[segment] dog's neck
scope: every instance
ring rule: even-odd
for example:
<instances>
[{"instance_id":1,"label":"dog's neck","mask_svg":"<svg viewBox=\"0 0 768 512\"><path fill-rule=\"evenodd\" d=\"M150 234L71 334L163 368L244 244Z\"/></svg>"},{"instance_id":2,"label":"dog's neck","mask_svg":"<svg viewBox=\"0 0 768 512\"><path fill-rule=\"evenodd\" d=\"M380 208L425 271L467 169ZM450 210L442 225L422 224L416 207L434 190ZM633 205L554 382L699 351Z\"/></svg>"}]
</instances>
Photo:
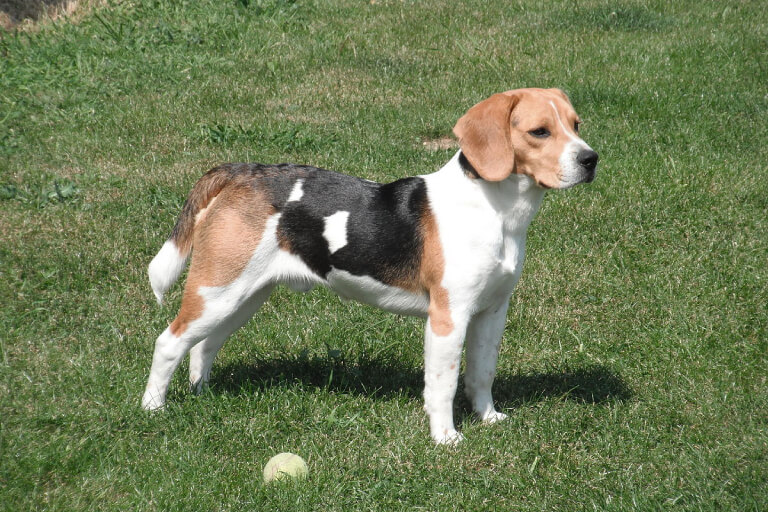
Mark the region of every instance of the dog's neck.
<instances>
[{"instance_id":1,"label":"dog's neck","mask_svg":"<svg viewBox=\"0 0 768 512\"><path fill-rule=\"evenodd\" d=\"M538 210L546 190L536 184L532 178L519 174L512 174L507 179L496 182L486 181L479 176L463 154L459 151L441 169L432 175L439 183L444 184L442 193L453 196L456 202L470 202L475 203L481 208L484 204L496 211L498 215L502 217L507 228L514 231L525 230L532 220Z\"/></svg>"}]
</instances>

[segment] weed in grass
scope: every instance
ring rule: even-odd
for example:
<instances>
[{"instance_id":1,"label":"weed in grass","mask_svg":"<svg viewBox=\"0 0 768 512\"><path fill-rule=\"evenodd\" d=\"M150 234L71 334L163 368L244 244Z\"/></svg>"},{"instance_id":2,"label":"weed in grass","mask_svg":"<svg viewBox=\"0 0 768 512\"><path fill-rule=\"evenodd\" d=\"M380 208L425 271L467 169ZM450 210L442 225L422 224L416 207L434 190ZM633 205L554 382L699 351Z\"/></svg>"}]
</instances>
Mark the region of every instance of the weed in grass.
<instances>
[{"instance_id":1,"label":"weed in grass","mask_svg":"<svg viewBox=\"0 0 768 512\"><path fill-rule=\"evenodd\" d=\"M290 153L296 151L306 151L318 148L322 145L332 145L336 140L334 136L320 138L304 127L293 125L285 126L273 131L267 131L263 128L255 126L246 129L242 124L234 125L218 124L212 125L204 124L199 127L200 140L216 145L227 145L244 144L257 145L261 147L273 147L285 153Z\"/></svg>"},{"instance_id":2,"label":"weed in grass","mask_svg":"<svg viewBox=\"0 0 768 512\"><path fill-rule=\"evenodd\" d=\"M659 32L674 24L674 18L649 6L626 3L619 3L608 5L578 5L562 10L561 15L555 18L555 24L559 28L606 31L638 31Z\"/></svg>"},{"instance_id":3,"label":"weed in grass","mask_svg":"<svg viewBox=\"0 0 768 512\"><path fill-rule=\"evenodd\" d=\"M266 15L271 16L276 14L280 14L284 15L289 13L298 9L300 4L295 0L236 0L237 3L244 8L252 11L258 15Z\"/></svg>"},{"instance_id":4,"label":"weed in grass","mask_svg":"<svg viewBox=\"0 0 768 512\"><path fill-rule=\"evenodd\" d=\"M199 130L201 139L214 144L229 144L236 142L255 143L261 138L262 134L255 128L246 128L241 125L233 126L223 125L219 124L215 125L209 125L205 124L200 126Z\"/></svg>"},{"instance_id":5,"label":"weed in grass","mask_svg":"<svg viewBox=\"0 0 768 512\"><path fill-rule=\"evenodd\" d=\"M0 185L0 201L5 200L15 200L32 204L38 207L42 207L52 203L59 203L68 202L76 199L79 194L79 189L75 183L69 180L55 180L36 189L27 186L20 188L14 184Z\"/></svg>"}]
</instances>

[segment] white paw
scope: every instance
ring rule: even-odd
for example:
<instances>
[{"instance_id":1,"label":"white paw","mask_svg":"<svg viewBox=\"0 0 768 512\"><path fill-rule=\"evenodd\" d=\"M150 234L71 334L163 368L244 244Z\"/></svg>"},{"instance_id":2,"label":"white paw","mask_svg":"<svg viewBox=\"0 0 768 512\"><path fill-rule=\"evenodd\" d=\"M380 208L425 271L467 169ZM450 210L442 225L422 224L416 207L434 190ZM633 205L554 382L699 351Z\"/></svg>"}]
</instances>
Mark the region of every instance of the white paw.
<instances>
[{"instance_id":1,"label":"white paw","mask_svg":"<svg viewBox=\"0 0 768 512\"><path fill-rule=\"evenodd\" d=\"M156 411L161 410L165 407L165 402L157 397L150 394L145 394L142 400L142 409L149 411Z\"/></svg>"},{"instance_id":2,"label":"white paw","mask_svg":"<svg viewBox=\"0 0 768 512\"><path fill-rule=\"evenodd\" d=\"M503 420L509 417L505 414L494 410L487 414L482 418L483 423L488 424L492 424Z\"/></svg>"},{"instance_id":3,"label":"white paw","mask_svg":"<svg viewBox=\"0 0 768 512\"><path fill-rule=\"evenodd\" d=\"M200 377L190 377L189 388L191 393L198 395L202 394L203 391L208 388L208 381Z\"/></svg>"},{"instance_id":4,"label":"white paw","mask_svg":"<svg viewBox=\"0 0 768 512\"><path fill-rule=\"evenodd\" d=\"M458 432L454 429L445 429L443 432L437 435L433 434L432 436L435 443L439 445L443 445L454 446L461 442L465 438L462 434Z\"/></svg>"}]
</instances>

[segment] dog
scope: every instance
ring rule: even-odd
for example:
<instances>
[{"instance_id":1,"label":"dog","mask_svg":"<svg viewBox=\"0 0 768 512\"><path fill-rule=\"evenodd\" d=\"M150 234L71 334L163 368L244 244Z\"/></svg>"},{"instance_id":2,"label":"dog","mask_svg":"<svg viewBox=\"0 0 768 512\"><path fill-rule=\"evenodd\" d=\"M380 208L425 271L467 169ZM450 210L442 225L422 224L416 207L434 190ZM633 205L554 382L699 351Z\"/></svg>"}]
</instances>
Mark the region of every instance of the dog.
<instances>
[{"instance_id":1,"label":"dog","mask_svg":"<svg viewBox=\"0 0 768 512\"><path fill-rule=\"evenodd\" d=\"M507 417L495 408L491 392L509 301L523 268L527 230L548 189L564 189L594 180L599 155L579 136L580 120L566 95L558 89L519 89L496 94L470 108L453 127L460 149L440 171L381 184L318 168L298 165L226 164L211 169L193 186L170 236L148 267L150 282L159 304L192 255L179 313L157 340L142 405L147 410L163 408L171 376L186 353L190 352L189 381L195 391L208 381L214 358L227 338L256 313L278 283L303 292L323 284L344 298L354 299L395 313L425 318L425 367L424 408L428 415L431 436L436 443L456 443L463 438L454 426L453 408L463 348L466 344L465 389L474 410L483 422L492 423Z\"/></svg>"}]
</instances>

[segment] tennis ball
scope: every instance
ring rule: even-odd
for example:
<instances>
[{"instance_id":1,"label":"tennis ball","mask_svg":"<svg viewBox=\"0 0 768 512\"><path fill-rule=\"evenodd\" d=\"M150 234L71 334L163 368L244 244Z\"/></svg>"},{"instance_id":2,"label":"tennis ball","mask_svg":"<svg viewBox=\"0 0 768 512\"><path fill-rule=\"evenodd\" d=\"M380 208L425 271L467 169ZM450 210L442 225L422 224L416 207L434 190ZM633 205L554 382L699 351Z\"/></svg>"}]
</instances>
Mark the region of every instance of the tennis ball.
<instances>
[{"instance_id":1,"label":"tennis ball","mask_svg":"<svg viewBox=\"0 0 768 512\"><path fill-rule=\"evenodd\" d=\"M282 479L286 477L302 479L307 477L308 473L308 468L305 461L298 455L289 452L285 452L276 455L269 460L264 468L263 475L265 482L269 482Z\"/></svg>"}]
</instances>

